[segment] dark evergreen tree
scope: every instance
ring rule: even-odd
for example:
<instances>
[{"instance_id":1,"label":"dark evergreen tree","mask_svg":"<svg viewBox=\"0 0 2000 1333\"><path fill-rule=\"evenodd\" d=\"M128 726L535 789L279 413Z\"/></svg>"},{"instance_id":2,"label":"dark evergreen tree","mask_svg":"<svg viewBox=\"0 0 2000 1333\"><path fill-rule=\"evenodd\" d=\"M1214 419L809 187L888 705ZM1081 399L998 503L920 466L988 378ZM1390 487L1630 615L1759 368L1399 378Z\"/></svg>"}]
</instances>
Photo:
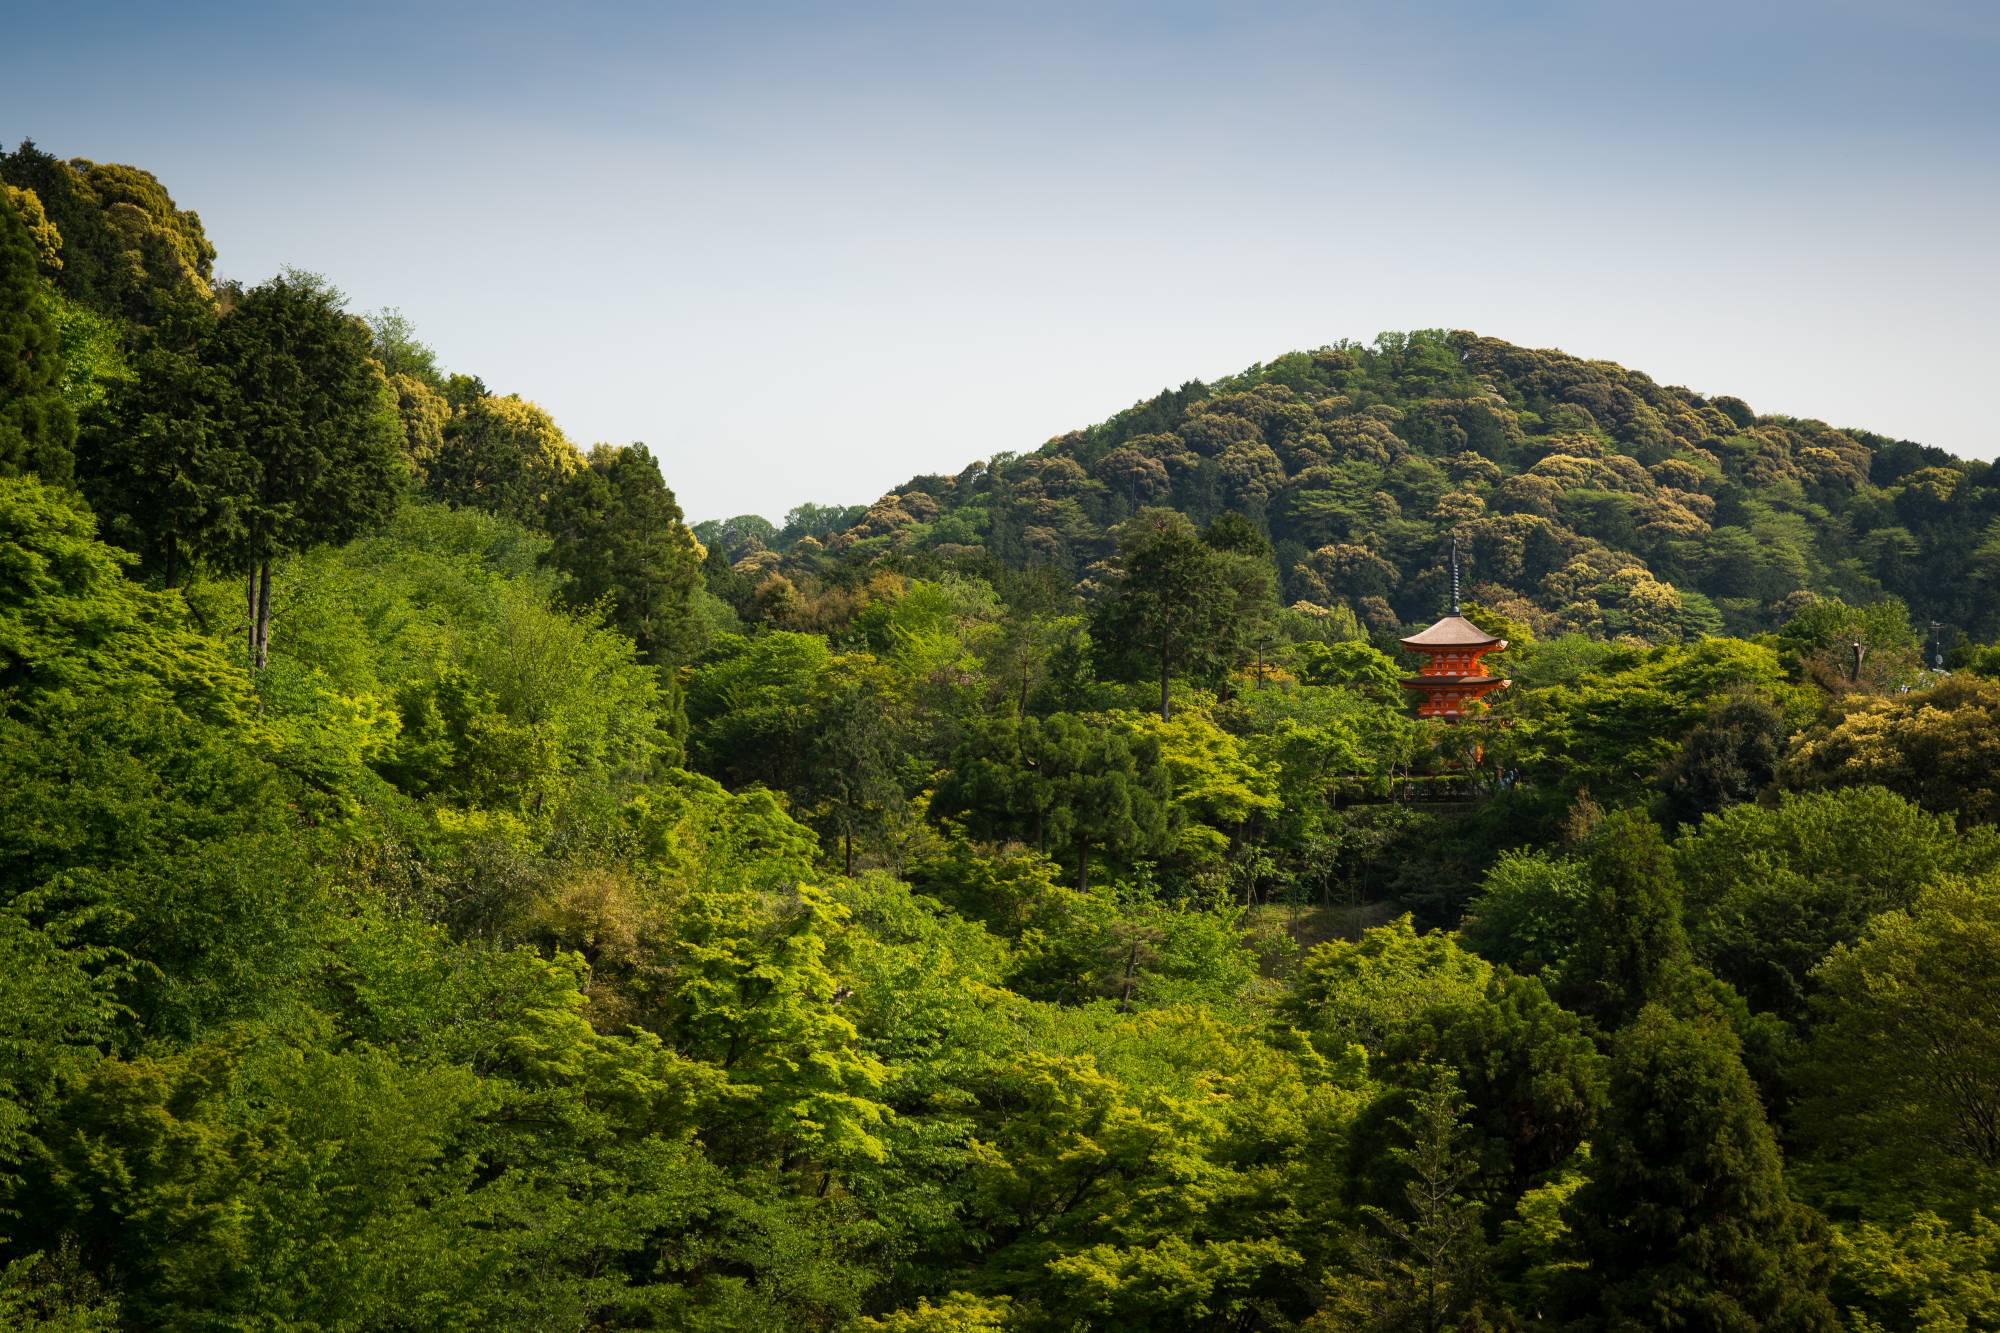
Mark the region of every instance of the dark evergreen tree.
<instances>
[{"instance_id":1,"label":"dark evergreen tree","mask_svg":"<svg viewBox=\"0 0 2000 1333\"><path fill-rule=\"evenodd\" d=\"M962 819L980 836L1020 839L1057 855L1067 852L1075 858L1077 888L1088 888L1090 855L1095 850L1119 859L1164 852L1170 835L1169 782L1157 742L1150 737L1129 736L1092 717L1058 714L1045 718L1000 718L975 727L932 796L933 813Z\"/></svg>"},{"instance_id":2,"label":"dark evergreen tree","mask_svg":"<svg viewBox=\"0 0 2000 1333\"><path fill-rule=\"evenodd\" d=\"M1093 631L1107 653L1106 667L1141 678L1150 673L1159 683L1161 717L1170 718L1170 681L1177 672L1210 679L1227 663L1234 636L1234 617L1240 597L1224 558L1203 541L1188 518L1174 511L1154 508L1143 510L1119 529L1115 591L1099 606Z\"/></svg>"},{"instance_id":3,"label":"dark evergreen tree","mask_svg":"<svg viewBox=\"0 0 2000 1333\"><path fill-rule=\"evenodd\" d=\"M1618 1330L1795 1330L1831 1333L1839 1324L1825 1294L1829 1273L1819 1216L1787 1195L1779 1150L1730 1028L1714 1018L1680 1019L1663 1006L1649 1004L1617 1041L1612 1064L1609 1108L1595 1146L1592 1177L1572 1202L1573 1220L1590 1267L1579 1275L1570 1302L1579 1328Z\"/></svg>"},{"instance_id":4,"label":"dark evergreen tree","mask_svg":"<svg viewBox=\"0 0 2000 1333\"><path fill-rule=\"evenodd\" d=\"M612 623L635 640L650 661L668 663L683 661L699 650L690 602L702 579L697 549L674 496L644 444L623 447L599 446L591 452L587 466L572 476L554 496L548 520L553 542L549 558L568 576L573 597L585 603L607 602Z\"/></svg>"},{"instance_id":5,"label":"dark evergreen tree","mask_svg":"<svg viewBox=\"0 0 2000 1333\"><path fill-rule=\"evenodd\" d=\"M191 298L158 305L155 323L140 335L128 378L112 383L101 406L86 420L79 446L78 473L83 489L104 522L106 535L139 554L170 588L179 584L202 558L226 554L229 543L240 536L236 528L247 483L243 457L222 429L231 412L229 376L217 362L212 344L218 322L211 304Z\"/></svg>"},{"instance_id":6,"label":"dark evergreen tree","mask_svg":"<svg viewBox=\"0 0 2000 1333\"><path fill-rule=\"evenodd\" d=\"M341 295L314 275L292 271L232 298L214 339L218 356L230 379L229 413L220 427L237 455L228 465L242 480L237 521L238 564L249 580L251 657L260 670L268 659L272 561L287 552L349 539L384 521L396 506L405 472L395 400L373 356L368 326L343 312Z\"/></svg>"},{"instance_id":7,"label":"dark evergreen tree","mask_svg":"<svg viewBox=\"0 0 2000 1333\"><path fill-rule=\"evenodd\" d=\"M1590 835L1586 860L1592 888L1579 916L1577 946L1562 974L1558 995L1568 1006L1597 1019L1607 1030L1619 1027L1647 1003L1667 998L1688 975L1692 959L1681 916L1681 898L1670 850L1658 828L1640 812L1627 810L1608 815Z\"/></svg>"},{"instance_id":8,"label":"dark evergreen tree","mask_svg":"<svg viewBox=\"0 0 2000 1333\"><path fill-rule=\"evenodd\" d=\"M1659 783L1670 825L1696 824L1706 815L1754 798L1775 781L1789 733L1783 714L1767 696L1738 691L1715 703L1702 721L1688 733L1662 771Z\"/></svg>"},{"instance_id":9,"label":"dark evergreen tree","mask_svg":"<svg viewBox=\"0 0 2000 1333\"><path fill-rule=\"evenodd\" d=\"M1234 597L1222 650L1227 667L1255 666L1260 679L1265 664L1281 643L1278 627L1277 579L1271 545L1249 520L1236 513L1225 513L1209 524L1202 534L1203 542L1219 555L1222 575Z\"/></svg>"}]
</instances>

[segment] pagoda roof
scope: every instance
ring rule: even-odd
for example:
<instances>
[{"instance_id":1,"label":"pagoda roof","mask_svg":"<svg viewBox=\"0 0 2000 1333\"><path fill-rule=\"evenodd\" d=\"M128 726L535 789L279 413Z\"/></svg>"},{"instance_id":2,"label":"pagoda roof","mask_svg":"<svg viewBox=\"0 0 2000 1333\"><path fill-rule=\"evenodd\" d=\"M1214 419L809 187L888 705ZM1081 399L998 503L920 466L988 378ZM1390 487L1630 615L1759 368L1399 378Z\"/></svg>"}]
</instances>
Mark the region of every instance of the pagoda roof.
<instances>
[{"instance_id":1,"label":"pagoda roof","mask_svg":"<svg viewBox=\"0 0 2000 1333\"><path fill-rule=\"evenodd\" d=\"M1506 641L1490 635L1462 616L1454 614L1445 617L1414 636L1403 638L1400 642L1409 648L1505 647Z\"/></svg>"}]
</instances>

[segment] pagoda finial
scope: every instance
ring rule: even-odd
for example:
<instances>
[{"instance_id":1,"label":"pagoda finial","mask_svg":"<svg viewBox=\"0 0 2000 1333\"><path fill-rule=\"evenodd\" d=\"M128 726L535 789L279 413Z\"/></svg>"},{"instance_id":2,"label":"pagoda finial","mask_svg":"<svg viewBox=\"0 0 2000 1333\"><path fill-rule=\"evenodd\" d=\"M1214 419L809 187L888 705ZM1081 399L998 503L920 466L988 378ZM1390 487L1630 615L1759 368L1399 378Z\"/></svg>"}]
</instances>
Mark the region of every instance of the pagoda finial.
<instances>
[{"instance_id":1,"label":"pagoda finial","mask_svg":"<svg viewBox=\"0 0 2000 1333\"><path fill-rule=\"evenodd\" d=\"M1450 613L1455 616L1461 614L1458 536L1455 530L1452 535L1451 554L1451 598Z\"/></svg>"}]
</instances>

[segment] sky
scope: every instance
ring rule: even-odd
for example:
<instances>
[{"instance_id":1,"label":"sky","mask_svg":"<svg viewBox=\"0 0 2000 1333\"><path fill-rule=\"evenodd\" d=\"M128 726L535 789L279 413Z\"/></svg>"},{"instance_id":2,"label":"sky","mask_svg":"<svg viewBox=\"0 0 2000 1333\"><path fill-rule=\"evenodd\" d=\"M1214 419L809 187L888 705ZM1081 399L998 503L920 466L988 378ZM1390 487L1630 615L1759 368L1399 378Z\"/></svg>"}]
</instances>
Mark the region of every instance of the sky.
<instances>
[{"instance_id":1,"label":"sky","mask_svg":"<svg viewBox=\"0 0 2000 1333\"><path fill-rule=\"evenodd\" d=\"M222 275L254 283L290 264L327 275L360 311L398 307L447 366L542 403L577 443L645 441L692 520L874 499L910 477L1034 447L1172 385L1383 329L1450 327L1619 362L1666 382L1989 459L2000 452L1992 395L2000 292L2000 5L1987 0L1629 3L1613 0L1413 0L1308 4L713 4L1 3L0 139L151 169L207 227Z\"/></svg>"}]
</instances>

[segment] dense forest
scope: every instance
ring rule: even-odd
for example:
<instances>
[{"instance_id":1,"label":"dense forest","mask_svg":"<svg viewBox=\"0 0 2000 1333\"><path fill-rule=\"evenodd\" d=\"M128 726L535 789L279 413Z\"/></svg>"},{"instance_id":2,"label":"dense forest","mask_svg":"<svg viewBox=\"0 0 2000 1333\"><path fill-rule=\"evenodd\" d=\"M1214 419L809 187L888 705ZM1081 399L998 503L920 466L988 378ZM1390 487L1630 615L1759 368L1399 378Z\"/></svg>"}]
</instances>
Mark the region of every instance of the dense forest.
<instances>
[{"instance_id":1,"label":"dense forest","mask_svg":"<svg viewBox=\"0 0 2000 1333\"><path fill-rule=\"evenodd\" d=\"M51 1330L1010 1330L2000 1330L2000 646L2000 473L1921 447L1663 387L1618 366L1441 331L1339 344L1166 394L1037 450L914 481L876 502L690 525L644 445L575 446L535 403L446 368L395 310L362 316L311 272L224 283L199 219L143 169L56 158L25 142L0 161L0 1327ZM1455 726L1413 716L1400 640L1446 610L1451 537L1463 550L1467 616L1509 645L1490 660L1513 684Z\"/></svg>"}]
</instances>

